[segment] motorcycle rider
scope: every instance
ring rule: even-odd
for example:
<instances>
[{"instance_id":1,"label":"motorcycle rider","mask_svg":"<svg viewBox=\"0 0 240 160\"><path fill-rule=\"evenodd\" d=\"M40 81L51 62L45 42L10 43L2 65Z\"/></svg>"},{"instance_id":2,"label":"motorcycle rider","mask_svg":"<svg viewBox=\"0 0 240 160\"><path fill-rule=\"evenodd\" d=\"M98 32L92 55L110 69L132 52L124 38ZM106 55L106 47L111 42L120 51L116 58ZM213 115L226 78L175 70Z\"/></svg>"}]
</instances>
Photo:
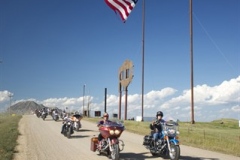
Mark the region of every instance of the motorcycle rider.
<instances>
[{"instance_id":1,"label":"motorcycle rider","mask_svg":"<svg viewBox=\"0 0 240 160\"><path fill-rule=\"evenodd\" d=\"M79 126L80 129L81 127L81 123L80 122L83 117L82 116L77 110L72 116L71 119L74 123L74 128L75 126L75 122L77 122ZM76 128L75 127L75 129L76 129Z\"/></svg>"},{"instance_id":2,"label":"motorcycle rider","mask_svg":"<svg viewBox=\"0 0 240 160\"><path fill-rule=\"evenodd\" d=\"M64 117L65 117L67 113L66 114L65 108L60 114L61 118L64 119Z\"/></svg>"},{"instance_id":3,"label":"motorcycle rider","mask_svg":"<svg viewBox=\"0 0 240 160\"><path fill-rule=\"evenodd\" d=\"M97 127L99 127L104 124L106 124L111 122L113 122L109 120L109 114L108 113L104 113L103 118L103 120L99 121L97 125ZM103 138L103 136L99 133L98 138L99 143Z\"/></svg>"},{"instance_id":4,"label":"motorcycle rider","mask_svg":"<svg viewBox=\"0 0 240 160\"><path fill-rule=\"evenodd\" d=\"M52 114L53 119L56 117L54 116L58 114L58 110L57 109L53 109Z\"/></svg>"},{"instance_id":5,"label":"motorcycle rider","mask_svg":"<svg viewBox=\"0 0 240 160\"><path fill-rule=\"evenodd\" d=\"M64 128L65 127L67 122L70 121L71 121L71 119L67 113L66 115L63 119L63 122L61 123L63 123L61 131L61 134L63 134Z\"/></svg>"},{"instance_id":6,"label":"motorcycle rider","mask_svg":"<svg viewBox=\"0 0 240 160\"><path fill-rule=\"evenodd\" d=\"M162 111L158 111L156 114L156 121L153 121L150 125L150 129L152 130L154 141L154 146L156 149L156 144L157 140L161 138L162 134L163 127L161 126L166 122L161 118L163 117L163 113Z\"/></svg>"}]
</instances>

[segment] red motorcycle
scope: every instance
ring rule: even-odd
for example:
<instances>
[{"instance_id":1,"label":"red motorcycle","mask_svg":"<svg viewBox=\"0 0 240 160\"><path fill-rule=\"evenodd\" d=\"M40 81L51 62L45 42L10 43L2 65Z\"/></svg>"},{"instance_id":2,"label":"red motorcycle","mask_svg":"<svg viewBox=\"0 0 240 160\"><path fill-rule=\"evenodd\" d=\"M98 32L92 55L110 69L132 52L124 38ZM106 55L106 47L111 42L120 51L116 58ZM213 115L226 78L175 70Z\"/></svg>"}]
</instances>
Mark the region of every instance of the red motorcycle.
<instances>
[{"instance_id":1,"label":"red motorcycle","mask_svg":"<svg viewBox=\"0 0 240 160\"><path fill-rule=\"evenodd\" d=\"M109 123L101 125L99 128L100 134L101 134L103 138L99 143L98 138L99 137L95 137L91 138L91 149L94 153L97 149L99 153L100 154L104 153L110 156L112 160L119 160L119 155L120 151L122 151L124 147L124 143L121 139L120 141L119 138L124 130L124 126L122 123L114 122L109 122Z\"/></svg>"}]
</instances>

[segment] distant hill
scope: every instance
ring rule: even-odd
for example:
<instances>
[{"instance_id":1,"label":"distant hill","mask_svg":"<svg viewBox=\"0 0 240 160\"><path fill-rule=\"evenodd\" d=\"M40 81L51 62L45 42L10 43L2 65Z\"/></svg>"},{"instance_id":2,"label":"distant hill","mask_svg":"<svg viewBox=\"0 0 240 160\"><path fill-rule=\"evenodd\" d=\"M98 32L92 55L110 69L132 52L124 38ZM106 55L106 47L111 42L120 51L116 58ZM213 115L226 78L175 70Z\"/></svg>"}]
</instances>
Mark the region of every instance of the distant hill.
<instances>
[{"instance_id":1,"label":"distant hill","mask_svg":"<svg viewBox=\"0 0 240 160\"><path fill-rule=\"evenodd\" d=\"M10 111L11 113L20 114L32 114L32 111L33 113L36 109L40 109L46 106L37 103L33 101L22 101L24 102L20 102L15 104L10 107Z\"/></svg>"}]
</instances>

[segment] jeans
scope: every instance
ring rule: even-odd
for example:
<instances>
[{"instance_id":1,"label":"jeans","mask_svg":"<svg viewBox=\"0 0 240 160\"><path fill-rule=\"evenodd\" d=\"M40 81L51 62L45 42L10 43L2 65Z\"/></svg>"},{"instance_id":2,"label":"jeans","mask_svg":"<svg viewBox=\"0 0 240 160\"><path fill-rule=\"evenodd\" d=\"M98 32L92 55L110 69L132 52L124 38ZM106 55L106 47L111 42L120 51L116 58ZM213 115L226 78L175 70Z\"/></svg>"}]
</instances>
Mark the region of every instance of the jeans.
<instances>
[{"instance_id":1,"label":"jeans","mask_svg":"<svg viewBox=\"0 0 240 160\"><path fill-rule=\"evenodd\" d=\"M161 138L161 132L157 132L159 133L153 133L153 137L155 142L159 139Z\"/></svg>"}]
</instances>

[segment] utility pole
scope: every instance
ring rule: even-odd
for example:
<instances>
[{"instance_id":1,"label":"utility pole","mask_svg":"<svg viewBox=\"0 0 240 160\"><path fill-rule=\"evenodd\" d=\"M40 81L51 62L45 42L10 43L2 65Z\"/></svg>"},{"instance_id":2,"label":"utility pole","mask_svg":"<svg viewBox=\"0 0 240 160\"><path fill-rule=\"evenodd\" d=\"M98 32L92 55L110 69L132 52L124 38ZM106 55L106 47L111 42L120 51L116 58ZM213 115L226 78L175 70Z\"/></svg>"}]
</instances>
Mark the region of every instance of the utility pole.
<instances>
[{"instance_id":1,"label":"utility pole","mask_svg":"<svg viewBox=\"0 0 240 160\"><path fill-rule=\"evenodd\" d=\"M11 114L10 110L11 104L11 100L13 96L13 94L9 92L8 95L10 104L9 102L9 108L8 111L9 109L9 114Z\"/></svg>"},{"instance_id":2,"label":"utility pole","mask_svg":"<svg viewBox=\"0 0 240 160\"><path fill-rule=\"evenodd\" d=\"M190 59L191 75L191 79L190 77L191 81L191 123L194 124L195 124L194 115L194 83L193 80L194 82L193 78L194 80L193 76L194 78L193 74L194 76L193 69L193 31L192 16L192 0L189 0L190 10Z\"/></svg>"},{"instance_id":3,"label":"utility pole","mask_svg":"<svg viewBox=\"0 0 240 160\"><path fill-rule=\"evenodd\" d=\"M108 112L107 111L107 88L105 88L104 97L104 113Z\"/></svg>"},{"instance_id":4,"label":"utility pole","mask_svg":"<svg viewBox=\"0 0 240 160\"><path fill-rule=\"evenodd\" d=\"M142 107L141 107L142 109L141 114L142 120L140 121L144 121L144 60L145 44L145 0L143 0L142 3L143 10L142 15L142 99L141 103Z\"/></svg>"},{"instance_id":5,"label":"utility pole","mask_svg":"<svg viewBox=\"0 0 240 160\"><path fill-rule=\"evenodd\" d=\"M0 61L0 65L2 63L1 59ZM0 80L1 82L1 78ZM0 74L0 76L1 76L1 75Z\"/></svg>"},{"instance_id":6,"label":"utility pole","mask_svg":"<svg viewBox=\"0 0 240 160\"><path fill-rule=\"evenodd\" d=\"M88 117L90 117L90 96L88 96L88 101L87 105L88 109Z\"/></svg>"},{"instance_id":7,"label":"utility pole","mask_svg":"<svg viewBox=\"0 0 240 160\"><path fill-rule=\"evenodd\" d=\"M84 105L85 93L85 88L86 84L84 84L83 87L83 98L82 111L83 117L84 115Z\"/></svg>"}]
</instances>

